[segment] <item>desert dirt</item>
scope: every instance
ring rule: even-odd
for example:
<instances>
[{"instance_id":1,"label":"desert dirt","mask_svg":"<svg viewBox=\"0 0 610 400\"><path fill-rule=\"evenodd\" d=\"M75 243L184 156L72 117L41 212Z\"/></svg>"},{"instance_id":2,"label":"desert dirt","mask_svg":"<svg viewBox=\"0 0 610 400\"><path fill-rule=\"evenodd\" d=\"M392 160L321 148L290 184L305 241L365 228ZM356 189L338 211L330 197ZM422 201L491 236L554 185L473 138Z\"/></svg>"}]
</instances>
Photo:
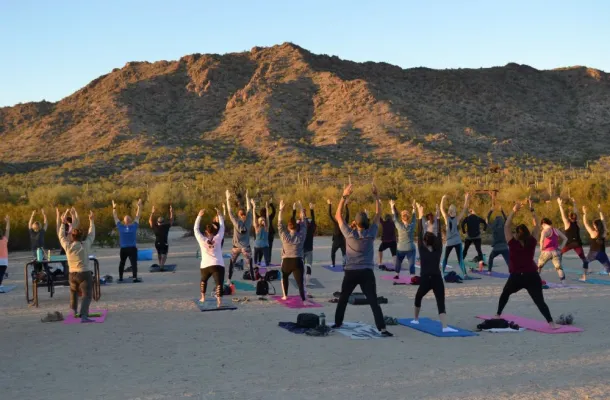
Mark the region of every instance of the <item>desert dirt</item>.
<instances>
[{"instance_id":1,"label":"desert dirt","mask_svg":"<svg viewBox=\"0 0 610 400\"><path fill-rule=\"evenodd\" d=\"M140 262L142 284L102 285L102 298L91 308L110 310L103 324L72 325L39 322L48 311L68 312L68 288L59 288L52 300L43 290L39 309L26 306L23 285L23 267L27 253L10 254L10 278L3 283L18 285L14 291L0 295L0 355L1 399L144 399L151 400L188 398L206 400L261 399L455 399L610 399L610 389L605 382L610 372L610 325L605 317L610 299L610 286L575 283L581 263L573 252L564 257L570 283L581 286L576 289L550 289L543 292L554 317L570 311L575 317L574 324L585 329L584 333L548 335L531 331L502 334L482 333L476 338L439 338L401 326L389 326L395 338L372 340L353 340L338 334L320 338L293 334L278 327L278 321L295 321L300 310L291 310L271 301L262 302L251 292L237 293L252 299L237 310L201 313L192 302L199 292L199 269L194 238L176 238L171 242L169 262L179 264L176 273L148 273L149 261ZM473 331L479 322L474 315L494 313L504 280L486 277L461 284L446 284L447 307L450 324ZM315 238L314 274L326 288L310 290L323 307L329 325L334 318L335 305L327 302L339 289L343 274L327 271L320 266L329 260L330 238ZM411 317L416 287L397 285L377 279L378 294L389 298L389 304L382 306L385 315L402 318ZM511 297L505 312L538 319L543 319L525 291ZM96 249L103 273L118 277L118 249ZM346 321L374 322L369 306L347 306ZM436 318L436 304L431 292L423 301L422 317ZM550 262L542 275L548 282L559 282ZM503 261L496 259L495 271L508 271ZM279 241L275 242L273 261L279 260ZM590 265L596 273L600 264ZM274 282L275 289L281 290L279 282ZM290 294L296 294L296 288L290 287ZM456 264L453 253L449 264ZM231 246L227 238L225 252ZM376 271L377 277L388 272ZM470 249L468 259L476 254Z\"/></svg>"}]
</instances>

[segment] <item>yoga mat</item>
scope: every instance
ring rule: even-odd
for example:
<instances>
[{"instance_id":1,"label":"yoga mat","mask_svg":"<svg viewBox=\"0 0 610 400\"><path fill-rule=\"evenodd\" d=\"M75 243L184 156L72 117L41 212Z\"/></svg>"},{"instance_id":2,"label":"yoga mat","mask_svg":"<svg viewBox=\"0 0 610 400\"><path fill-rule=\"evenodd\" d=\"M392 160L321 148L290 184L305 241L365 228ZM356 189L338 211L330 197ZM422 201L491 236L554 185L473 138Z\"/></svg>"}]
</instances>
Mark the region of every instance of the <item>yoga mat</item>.
<instances>
[{"instance_id":1,"label":"yoga mat","mask_svg":"<svg viewBox=\"0 0 610 400\"><path fill-rule=\"evenodd\" d=\"M377 267L377 269L384 271L395 271L395 266L393 265L387 264L383 263L385 264L379 264ZM384 269L382 269L378 267L383 266L386 268Z\"/></svg>"},{"instance_id":2,"label":"yoga mat","mask_svg":"<svg viewBox=\"0 0 610 400\"><path fill-rule=\"evenodd\" d=\"M133 280L134 279L130 277L128 278L124 278L124 280L122 282L117 279L115 282L118 284L130 284L134 283ZM138 283L142 283L143 281L144 280L140 277L138 277L139 281Z\"/></svg>"},{"instance_id":3,"label":"yoga mat","mask_svg":"<svg viewBox=\"0 0 610 400\"><path fill-rule=\"evenodd\" d=\"M319 289L323 289L325 288L317 278L311 278L309 282L309 285L305 286L308 288ZM295 279L291 277L290 279L290 283L293 287L297 287L297 284Z\"/></svg>"},{"instance_id":4,"label":"yoga mat","mask_svg":"<svg viewBox=\"0 0 610 400\"><path fill-rule=\"evenodd\" d=\"M273 264L267 267L258 267L258 268L259 273L263 278L268 271L269 270L278 270L280 273L281 276L281 271L279 270L280 266L278 265L273 265ZM281 277L280 278L281 280Z\"/></svg>"},{"instance_id":5,"label":"yoga mat","mask_svg":"<svg viewBox=\"0 0 610 400\"><path fill-rule=\"evenodd\" d=\"M280 296L271 296L271 299L276 301L280 304L288 308L294 309L309 308L319 308L324 307L320 304L315 302L311 305L304 306L299 296L288 296L287 300L282 300Z\"/></svg>"},{"instance_id":6,"label":"yoga mat","mask_svg":"<svg viewBox=\"0 0 610 400\"><path fill-rule=\"evenodd\" d=\"M404 284L411 284L411 278L409 275L408 277L402 276L398 279L394 279L395 275L382 275L381 278L383 280L391 281Z\"/></svg>"},{"instance_id":7,"label":"yoga mat","mask_svg":"<svg viewBox=\"0 0 610 400\"><path fill-rule=\"evenodd\" d=\"M472 273L478 274L484 276L492 277L497 278L508 278L510 275L506 273L497 272L492 270L491 275L488 271L484 270L484 271L473 270Z\"/></svg>"},{"instance_id":8,"label":"yoga mat","mask_svg":"<svg viewBox=\"0 0 610 400\"><path fill-rule=\"evenodd\" d=\"M571 285L564 285L556 283L550 283L548 281L546 285L551 289L559 289L563 288L568 289L575 289L580 288L579 286Z\"/></svg>"},{"instance_id":9,"label":"yoga mat","mask_svg":"<svg viewBox=\"0 0 610 400\"><path fill-rule=\"evenodd\" d=\"M465 276L461 279L464 281L474 280L478 280L482 278L479 277L476 277L468 275Z\"/></svg>"},{"instance_id":10,"label":"yoga mat","mask_svg":"<svg viewBox=\"0 0 610 400\"><path fill-rule=\"evenodd\" d=\"M90 310L91 315L92 314L96 313L102 315L99 317L90 317L94 322L95 323L102 323L104 322L108 312L108 310ZM81 322L80 318L76 318L70 313L69 315L64 317L64 319L63 323L66 324L81 324Z\"/></svg>"},{"instance_id":11,"label":"yoga mat","mask_svg":"<svg viewBox=\"0 0 610 400\"><path fill-rule=\"evenodd\" d=\"M336 265L334 268L330 265L323 265L322 267L327 270L329 271L336 272L344 272L343 266L341 265Z\"/></svg>"},{"instance_id":12,"label":"yoga mat","mask_svg":"<svg viewBox=\"0 0 610 400\"><path fill-rule=\"evenodd\" d=\"M578 332L582 332L585 330L571 325L564 326L560 326L560 328L555 330L550 328L546 321L541 321L507 314L503 314L503 319L513 322L526 329L549 334L572 333ZM481 315L476 317L485 320L489 319L493 319L493 316Z\"/></svg>"},{"instance_id":13,"label":"yoga mat","mask_svg":"<svg viewBox=\"0 0 610 400\"><path fill-rule=\"evenodd\" d=\"M11 291L16 288L16 285L2 285L4 286L0 286L0 293L7 293Z\"/></svg>"},{"instance_id":14,"label":"yoga mat","mask_svg":"<svg viewBox=\"0 0 610 400\"><path fill-rule=\"evenodd\" d=\"M303 334L310 328L305 328L301 327L295 323L291 322L280 322L279 321L278 326L289 331L290 332L297 334Z\"/></svg>"},{"instance_id":15,"label":"yoga mat","mask_svg":"<svg viewBox=\"0 0 610 400\"><path fill-rule=\"evenodd\" d=\"M370 325L359 322L343 322L342 326L333 330L337 332L352 339L358 340L379 339L383 338L378 330L374 327Z\"/></svg>"},{"instance_id":16,"label":"yoga mat","mask_svg":"<svg viewBox=\"0 0 610 400\"><path fill-rule=\"evenodd\" d=\"M578 280L579 282L584 283L593 284L610 285L610 280L594 279L587 279L586 281L582 281Z\"/></svg>"},{"instance_id":17,"label":"yoga mat","mask_svg":"<svg viewBox=\"0 0 610 400\"><path fill-rule=\"evenodd\" d=\"M166 264L163 271L160 270L160 267L152 267L152 265L149 269L149 272L153 273L156 272L175 272L177 265L175 264Z\"/></svg>"},{"instance_id":18,"label":"yoga mat","mask_svg":"<svg viewBox=\"0 0 610 400\"><path fill-rule=\"evenodd\" d=\"M411 324L412 318L408 318L406 319L398 319L399 324L413 329L439 337L461 337L478 336L478 334L474 332L449 325L447 326L457 330L457 332L442 332L442 326L440 321L432 320L428 318L419 318L419 324Z\"/></svg>"},{"instance_id":19,"label":"yoga mat","mask_svg":"<svg viewBox=\"0 0 610 400\"><path fill-rule=\"evenodd\" d=\"M232 281L232 282L235 287L236 291L254 291L256 290L254 286L248 283L239 281Z\"/></svg>"},{"instance_id":20,"label":"yoga mat","mask_svg":"<svg viewBox=\"0 0 610 400\"><path fill-rule=\"evenodd\" d=\"M237 308L236 306L227 304L221 304L221 307L217 307L216 301L215 299L211 300L207 300L203 303L200 302L199 299L194 299L194 301L195 305L199 308L201 312L214 311L232 310L236 310Z\"/></svg>"}]
</instances>

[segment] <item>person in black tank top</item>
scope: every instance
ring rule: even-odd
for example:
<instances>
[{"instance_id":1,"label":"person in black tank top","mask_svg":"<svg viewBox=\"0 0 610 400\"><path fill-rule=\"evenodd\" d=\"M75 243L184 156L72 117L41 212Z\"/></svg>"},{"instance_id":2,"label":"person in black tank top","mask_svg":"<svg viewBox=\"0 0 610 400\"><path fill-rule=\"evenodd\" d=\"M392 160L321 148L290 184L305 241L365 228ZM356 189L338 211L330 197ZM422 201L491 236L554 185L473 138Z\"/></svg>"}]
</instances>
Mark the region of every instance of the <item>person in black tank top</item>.
<instances>
[{"instance_id":1,"label":"person in black tank top","mask_svg":"<svg viewBox=\"0 0 610 400\"><path fill-rule=\"evenodd\" d=\"M583 205L583 220L586 228L591 237L591 241L589 253L587 259L589 262L594 261L599 261L605 268L599 273L606 274L610 273L610 261L605 250L605 241L607 228L603 214L601 211L601 206L598 204L598 209L600 218L593 222L593 227L587 222L587 209ZM580 279L585 280L586 276Z\"/></svg>"},{"instance_id":2,"label":"person in black tank top","mask_svg":"<svg viewBox=\"0 0 610 400\"><path fill-rule=\"evenodd\" d=\"M561 198L557 198L557 203L558 202L567 238L566 245L561 250L562 255L572 249L578 255L582 262L583 273L582 280L586 279L589 263L586 257L583 249L583 245L580 234L580 228L578 224L578 215L576 202L572 198L573 206L573 210L567 217L563 207L563 202Z\"/></svg>"}]
</instances>

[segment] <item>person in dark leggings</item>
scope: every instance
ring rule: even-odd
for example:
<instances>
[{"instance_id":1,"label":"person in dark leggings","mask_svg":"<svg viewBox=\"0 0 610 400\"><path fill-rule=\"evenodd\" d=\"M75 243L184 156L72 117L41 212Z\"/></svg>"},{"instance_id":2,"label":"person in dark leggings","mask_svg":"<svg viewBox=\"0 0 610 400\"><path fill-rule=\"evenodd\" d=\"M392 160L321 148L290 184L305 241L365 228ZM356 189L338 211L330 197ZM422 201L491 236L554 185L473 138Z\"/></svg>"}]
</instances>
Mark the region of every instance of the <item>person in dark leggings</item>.
<instances>
[{"instance_id":1,"label":"person in dark leggings","mask_svg":"<svg viewBox=\"0 0 610 400\"><path fill-rule=\"evenodd\" d=\"M265 255L265 262L268 267L271 263L272 251L273 247L274 237L276 232L274 224L274 220L276 215L276 209L271 199L271 201L268 204L268 208L262 209L260 215L257 215L257 218L267 218L269 208L271 211L268 216L269 216L268 221L268 250Z\"/></svg>"},{"instance_id":2,"label":"person in dark leggings","mask_svg":"<svg viewBox=\"0 0 610 400\"><path fill-rule=\"evenodd\" d=\"M494 260L497 256L502 256L508 267L509 263L509 251L504 232L504 227L506 220L506 216L502 208L500 209L502 216L496 216L492 222L491 217L493 213L493 209L490 210L487 216L487 229L492 229L492 250L489 257L488 264L488 274L492 272Z\"/></svg>"},{"instance_id":3,"label":"person in dark leggings","mask_svg":"<svg viewBox=\"0 0 610 400\"><path fill-rule=\"evenodd\" d=\"M336 211L335 217L346 240L347 260L344 270L344 275L340 295L335 314L335 323L332 328L338 328L342 326L347 305L350 296L358 284L371 307L377 328L382 336L389 337L394 335L387 331L382 310L378 303L374 270L375 264L375 255L374 242L378 232L381 204L376 186L372 185L372 193L375 198L376 212L371 222L365 212L359 212L356 216L356 229L351 229L346 223L342 215L345 200L352 194L353 188L350 183L344 190Z\"/></svg>"},{"instance_id":4,"label":"person in dark leggings","mask_svg":"<svg viewBox=\"0 0 610 400\"><path fill-rule=\"evenodd\" d=\"M1 286L7 270L8 266L8 243L10 231L10 218L7 214L5 218L6 226L3 232L1 227L0 230L0 286ZM4 293L1 287L0 289L0 293Z\"/></svg>"},{"instance_id":5,"label":"person in dark leggings","mask_svg":"<svg viewBox=\"0 0 610 400\"><path fill-rule=\"evenodd\" d=\"M598 208L600 218L595 220L593 227L588 224L587 217L587 209L583 205L583 220L586 228L591 238L590 249L587 258L588 262L598 261L606 268L600 273L610 274L610 261L605 249L605 239L607 235L607 228L600 204Z\"/></svg>"},{"instance_id":6,"label":"person in dark leggings","mask_svg":"<svg viewBox=\"0 0 610 400\"><path fill-rule=\"evenodd\" d=\"M563 201L560 197L557 200L564 225L565 233L567 240L566 244L561 248L561 256L572 249L582 261L583 274L581 279L586 281L586 276L588 272L588 265L589 263L584 252L582 240L580 236L580 228L578 224L578 212L576 202L573 198L572 200L573 204L573 211L567 217L563 207Z\"/></svg>"},{"instance_id":7,"label":"person in dark leggings","mask_svg":"<svg viewBox=\"0 0 610 400\"><path fill-rule=\"evenodd\" d=\"M304 272L305 272L303 259L305 242L307 233L307 227L305 219L305 212L299 201L300 211L301 223L297 223L295 217L291 217L286 229L282 221L282 212L286 206L282 199L279 204L278 223L278 233L282 243L282 265L281 269L282 273L282 300L287 300L289 284L289 276L293 274L298 287L300 297L304 305L313 304L306 299L305 289Z\"/></svg>"},{"instance_id":8,"label":"person in dark leggings","mask_svg":"<svg viewBox=\"0 0 610 400\"><path fill-rule=\"evenodd\" d=\"M431 290L433 291L436 301L443 332L458 332L455 329L447 326L446 317L444 280L441 272L440 263L443 249L442 238L440 231L440 224L435 224L437 230L433 233L425 231L425 224L427 220L423 205L417 204L419 217L418 249L420 256L420 283L415 297L414 310L414 318L410 323L415 325L419 324L419 316L423 297Z\"/></svg>"},{"instance_id":9,"label":"person in dark leggings","mask_svg":"<svg viewBox=\"0 0 610 400\"><path fill-rule=\"evenodd\" d=\"M250 243L250 231L252 227L253 219L253 214L250 206L251 206L247 190L246 193L246 210L240 209L238 211L239 218L235 217L232 212L230 202L230 193L228 189L226 192L226 201L228 214L233 226L233 247L231 253L229 268L229 283L232 278L234 266L239 256L242 255L244 261L248 263L252 282L256 280L253 267L253 261Z\"/></svg>"},{"instance_id":10,"label":"person in dark leggings","mask_svg":"<svg viewBox=\"0 0 610 400\"><path fill-rule=\"evenodd\" d=\"M309 202L310 217L312 218L307 218L305 213L305 218L303 219L306 223L307 229L307 234L305 239L304 248L304 254L303 258L306 271L305 274L305 286L307 287L311 278L313 261L313 244L314 236L316 232L317 228L315 217L314 204ZM296 218L296 210L293 205L293 209L292 218Z\"/></svg>"},{"instance_id":11,"label":"person in dark leggings","mask_svg":"<svg viewBox=\"0 0 610 400\"><path fill-rule=\"evenodd\" d=\"M125 262L129 258L132 268L133 275L132 279L134 283L141 282L141 281L137 276L138 269L137 262L138 257L137 248L137 232L139 225L139 221L141 213L142 200L139 198L137 205L137 211L134 219L132 220L131 216L125 215L122 223L118 218L117 214L116 203L112 200L113 212L113 217L119 233L120 251L119 276L119 282L123 282L123 277L125 269Z\"/></svg>"},{"instance_id":12,"label":"person in dark leggings","mask_svg":"<svg viewBox=\"0 0 610 400\"><path fill-rule=\"evenodd\" d=\"M538 268L534 259L536 248L538 242L536 238L540 236L540 222L534 210L531 200L529 200L529 207L532 214L534 227L531 233L526 225L522 224L516 227L516 235L512 233L512 222L514 215L521 209L521 203L517 202L508 217L504 227L505 237L509 247L509 273L510 273L499 300L497 312L495 318L500 320L503 311L511 295L518 292L522 289L526 289L528 293L552 329L557 329L557 325L553 321L549 308L544 300L541 277L538 272Z\"/></svg>"},{"instance_id":13,"label":"person in dark leggings","mask_svg":"<svg viewBox=\"0 0 610 400\"><path fill-rule=\"evenodd\" d=\"M202 208L199 212L194 225L194 230L195 236L200 248L201 256L200 272L201 276L200 285L200 293L201 295L200 302L205 302L205 296L207 287L207 283L210 277L213 277L215 282L215 294L217 302L217 307L221 307L222 302L224 278L225 270L222 252L222 239L224 236L225 228L224 219L217 208L216 213L218 220L218 228L213 224L206 225L205 235L201 233L200 228L201 219L206 212Z\"/></svg>"},{"instance_id":14,"label":"person in dark leggings","mask_svg":"<svg viewBox=\"0 0 610 400\"><path fill-rule=\"evenodd\" d=\"M170 204L169 209L169 219L168 223L163 216L158 216L156 223L153 220L155 212L155 206L153 206L149 220L149 224L155 236L155 247L157 251L160 270L163 271L166 263L169 247L168 235L174 221L173 208Z\"/></svg>"},{"instance_id":15,"label":"person in dark leggings","mask_svg":"<svg viewBox=\"0 0 610 400\"><path fill-rule=\"evenodd\" d=\"M466 192L464 207L461 213L457 216L457 210L455 205L451 204L446 212L445 207L447 195L443 196L441 201L440 210L443 216L446 226L446 235L445 252L443 262L442 261L443 272L444 274L450 252L455 249L461 271L466 280L467 274L463 258L462 242L458 228L458 223L464 216L468 208L469 198L469 194Z\"/></svg>"},{"instance_id":16,"label":"person in dark leggings","mask_svg":"<svg viewBox=\"0 0 610 400\"><path fill-rule=\"evenodd\" d=\"M380 269L383 264L383 252L389 248L392 258L392 266L396 266L397 243L396 230L392 215L387 214L383 220L380 217L380 223L382 230L381 238L381 242L378 249L378 266Z\"/></svg>"},{"instance_id":17,"label":"person in dark leggings","mask_svg":"<svg viewBox=\"0 0 610 400\"><path fill-rule=\"evenodd\" d=\"M332 208L332 204L330 198L327 201L328 206L328 210L329 216L333 225L333 230L331 252L331 267L334 268L336 264L336 254L337 250L341 250L342 255L343 265L345 265L346 257L346 249L345 238L341 232L339 225L336 219L334 218ZM349 210L347 201L345 201L345 221L349 221Z\"/></svg>"},{"instance_id":18,"label":"person in dark leggings","mask_svg":"<svg viewBox=\"0 0 610 400\"><path fill-rule=\"evenodd\" d=\"M463 258L465 261L470 246L474 244L477 253L477 257L476 261L485 265L481 245L481 225L483 225L483 230L487 230L487 224L486 220L476 215L474 209L469 209L469 215L462 221L461 228L462 226L462 231L466 236L463 252Z\"/></svg>"}]
</instances>

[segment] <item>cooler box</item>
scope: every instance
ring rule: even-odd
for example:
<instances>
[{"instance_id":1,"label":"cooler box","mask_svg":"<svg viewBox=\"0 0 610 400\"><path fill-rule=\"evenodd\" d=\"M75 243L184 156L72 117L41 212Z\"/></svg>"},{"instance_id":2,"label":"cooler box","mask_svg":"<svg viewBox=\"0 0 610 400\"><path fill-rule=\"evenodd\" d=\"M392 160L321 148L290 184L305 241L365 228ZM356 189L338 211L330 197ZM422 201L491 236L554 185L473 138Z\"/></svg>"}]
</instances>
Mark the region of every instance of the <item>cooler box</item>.
<instances>
[{"instance_id":1,"label":"cooler box","mask_svg":"<svg viewBox=\"0 0 610 400\"><path fill-rule=\"evenodd\" d=\"M138 261L152 260L153 258L153 249L144 249L140 250L139 248L138 253L138 258L137 256Z\"/></svg>"}]
</instances>

